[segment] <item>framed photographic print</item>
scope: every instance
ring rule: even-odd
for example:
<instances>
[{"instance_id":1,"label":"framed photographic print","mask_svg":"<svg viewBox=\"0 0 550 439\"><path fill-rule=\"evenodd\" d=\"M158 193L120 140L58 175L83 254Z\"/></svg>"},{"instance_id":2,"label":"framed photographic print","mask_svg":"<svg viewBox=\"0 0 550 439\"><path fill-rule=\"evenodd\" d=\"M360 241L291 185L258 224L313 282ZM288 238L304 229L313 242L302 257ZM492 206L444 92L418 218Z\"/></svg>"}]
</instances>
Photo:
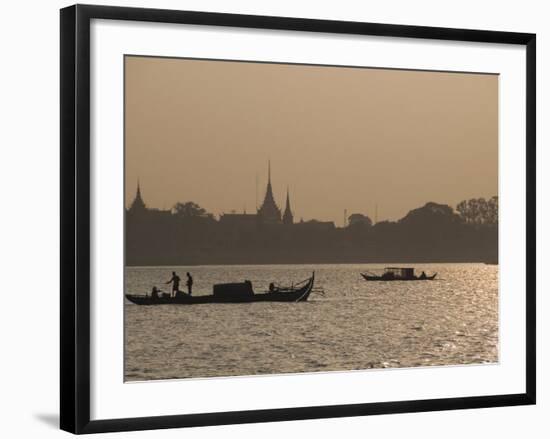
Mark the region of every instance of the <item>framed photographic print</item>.
<instances>
[{"instance_id":1,"label":"framed photographic print","mask_svg":"<svg viewBox=\"0 0 550 439\"><path fill-rule=\"evenodd\" d=\"M78 5L61 10L61 429L84 433L535 404L535 38L534 34L196 12Z\"/></svg>"}]
</instances>

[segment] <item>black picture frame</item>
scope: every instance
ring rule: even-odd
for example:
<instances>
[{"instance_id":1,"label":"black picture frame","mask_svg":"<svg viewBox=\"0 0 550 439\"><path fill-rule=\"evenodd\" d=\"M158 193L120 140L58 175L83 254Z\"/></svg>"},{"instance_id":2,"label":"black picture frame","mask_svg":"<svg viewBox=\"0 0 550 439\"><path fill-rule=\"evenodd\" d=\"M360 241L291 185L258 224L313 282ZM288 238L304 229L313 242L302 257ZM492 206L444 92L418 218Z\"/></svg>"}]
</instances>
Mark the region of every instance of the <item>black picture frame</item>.
<instances>
[{"instance_id":1,"label":"black picture frame","mask_svg":"<svg viewBox=\"0 0 550 439\"><path fill-rule=\"evenodd\" d=\"M536 248L535 223L536 65L536 34L352 22L184 11L102 6L75 5L60 10L60 57L61 205L61 245L60 416L61 429L77 434L167 428L357 416L380 414L431 411L536 404L536 325L535 268ZM526 161L527 165L526 232L526 358L525 393L422 400L291 408L215 413L188 414L120 419L90 420L90 155L90 23L91 19L121 20L315 32L460 41L522 45L526 47Z\"/></svg>"}]
</instances>

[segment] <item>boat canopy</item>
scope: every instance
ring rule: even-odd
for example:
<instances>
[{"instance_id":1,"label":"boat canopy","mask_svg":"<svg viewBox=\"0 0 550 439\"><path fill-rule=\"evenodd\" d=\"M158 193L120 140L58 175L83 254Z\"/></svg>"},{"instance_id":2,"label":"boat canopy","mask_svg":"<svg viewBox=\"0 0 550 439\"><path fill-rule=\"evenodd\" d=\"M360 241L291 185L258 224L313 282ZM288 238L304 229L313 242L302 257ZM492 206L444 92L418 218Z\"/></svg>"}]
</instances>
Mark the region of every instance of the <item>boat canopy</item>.
<instances>
[{"instance_id":1,"label":"boat canopy","mask_svg":"<svg viewBox=\"0 0 550 439\"><path fill-rule=\"evenodd\" d=\"M216 297L246 298L254 295L251 281L245 281L241 283L235 283L215 284L213 287L213 295Z\"/></svg>"},{"instance_id":2,"label":"boat canopy","mask_svg":"<svg viewBox=\"0 0 550 439\"><path fill-rule=\"evenodd\" d=\"M395 277L404 278L410 278L414 277L414 268L408 267L386 267L385 269L385 273L390 273L394 275Z\"/></svg>"}]
</instances>

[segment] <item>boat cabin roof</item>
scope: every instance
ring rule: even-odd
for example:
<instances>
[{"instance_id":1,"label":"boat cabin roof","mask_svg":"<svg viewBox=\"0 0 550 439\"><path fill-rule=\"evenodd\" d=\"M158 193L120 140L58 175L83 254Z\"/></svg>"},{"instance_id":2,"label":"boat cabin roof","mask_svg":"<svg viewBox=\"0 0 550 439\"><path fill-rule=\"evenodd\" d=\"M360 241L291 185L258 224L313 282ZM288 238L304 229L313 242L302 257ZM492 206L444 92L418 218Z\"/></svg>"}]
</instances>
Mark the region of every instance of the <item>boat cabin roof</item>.
<instances>
[{"instance_id":1,"label":"boat cabin roof","mask_svg":"<svg viewBox=\"0 0 550 439\"><path fill-rule=\"evenodd\" d=\"M399 273L402 274L414 274L414 268L412 267L386 267L385 270L385 272Z\"/></svg>"},{"instance_id":2,"label":"boat cabin roof","mask_svg":"<svg viewBox=\"0 0 550 439\"><path fill-rule=\"evenodd\" d=\"M248 297L254 295L252 287L252 283L249 281L243 281L245 282L235 283L215 284L213 287L213 295L220 297Z\"/></svg>"}]
</instances>

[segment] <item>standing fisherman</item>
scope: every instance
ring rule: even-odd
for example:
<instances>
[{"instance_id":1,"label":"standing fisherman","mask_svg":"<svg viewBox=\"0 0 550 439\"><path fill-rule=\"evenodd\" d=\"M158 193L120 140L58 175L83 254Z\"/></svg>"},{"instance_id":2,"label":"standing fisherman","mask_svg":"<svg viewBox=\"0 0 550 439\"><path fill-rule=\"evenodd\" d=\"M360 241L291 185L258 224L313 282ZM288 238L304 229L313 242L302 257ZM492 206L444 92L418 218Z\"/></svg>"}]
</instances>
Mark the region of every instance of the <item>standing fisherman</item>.
<instances>
[{"instance_id":1,"label":"standing fisherman","mask_svg":"<svg viewBox=\"0 0 550 439\"><path fill-rule=\"evenodd\" d=\"M189 272L187 272L187 280L186 284L188 289L188 293L190 297L192 295L192 291L193 279Z\"/></svg>"},{"instance_id":2,"label":"standing fisherman","mask_svg":"<svg viewBox=\"0 0 550 439\"><path fill-rule=\"evenodd\" d=\"M174 272L172 272L172 278L165 284L169 284L172 283L172 290L171 297L173 292L174 296L176 296L176 295L179 290L180 277Z\"/></svg>"}]
</instances>

